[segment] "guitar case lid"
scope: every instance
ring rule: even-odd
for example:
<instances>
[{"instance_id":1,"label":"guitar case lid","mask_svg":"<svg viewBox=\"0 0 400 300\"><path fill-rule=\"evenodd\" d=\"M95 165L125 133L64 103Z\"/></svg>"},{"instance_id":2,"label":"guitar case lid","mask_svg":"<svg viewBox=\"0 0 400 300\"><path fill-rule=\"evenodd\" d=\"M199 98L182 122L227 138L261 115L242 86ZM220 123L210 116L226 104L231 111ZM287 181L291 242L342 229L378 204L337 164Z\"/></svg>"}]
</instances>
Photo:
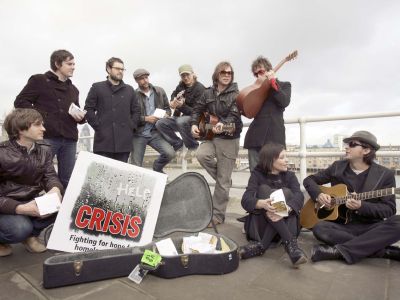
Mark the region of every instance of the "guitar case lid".
<instances>
[{"instance_id":1,"label":"guitar case lid","mask_svg":"<svg viewBox=\"0 0 400 300\"><path fill-rule=\"evenodd\" d=\"M154 238L161 238L174 232L199 232L205 229L211 221L213 209L212 204L212 198L208 183L205 178L201 174L194 172L186 172L175 179L166 185L154 234Z\"/></svg>"}]
</instances>

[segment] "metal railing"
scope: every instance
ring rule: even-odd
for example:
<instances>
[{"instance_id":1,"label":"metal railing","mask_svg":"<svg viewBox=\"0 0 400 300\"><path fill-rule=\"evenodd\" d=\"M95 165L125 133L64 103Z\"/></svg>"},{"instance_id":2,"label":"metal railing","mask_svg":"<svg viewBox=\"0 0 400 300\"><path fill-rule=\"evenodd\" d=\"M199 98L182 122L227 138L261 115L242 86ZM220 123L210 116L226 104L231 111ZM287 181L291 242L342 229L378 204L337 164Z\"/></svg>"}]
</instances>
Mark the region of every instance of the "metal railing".
<instances>
[{"instance_id":1,"label":"metal railing","mask_svg":"<svg viewBox=\"0 0 400 300\"><path fill-rule=\"evenodd\" d=\"M351 120L364 119L377 118L400 117L400 112L387 112L385 113L373 113L357 114L322 117L307 117L291 118L285 119L285 124L299 124L300 144L300 151L295 152L291 151L286 154L290 157L296 157L300 158L300 183L307 176L307 157L317 157L340 156L344 153L338 152L321 152L307 151L306 144L306 126L308 123L323 122L336 121ZM387 156L400 156L400 151L378 151L376 155L382 157ZM183 159L182 162L182 171L187 172L187 161ZM89 139L92 146L93 143L93 136L87 136L78 138L81 140ZM251 122L244 124L244 127L248 127ZM234 188L242 188L242 186L234 186ZM2 122L0 120L0 126L2 126Z\"/></svg>"}]
</instances>

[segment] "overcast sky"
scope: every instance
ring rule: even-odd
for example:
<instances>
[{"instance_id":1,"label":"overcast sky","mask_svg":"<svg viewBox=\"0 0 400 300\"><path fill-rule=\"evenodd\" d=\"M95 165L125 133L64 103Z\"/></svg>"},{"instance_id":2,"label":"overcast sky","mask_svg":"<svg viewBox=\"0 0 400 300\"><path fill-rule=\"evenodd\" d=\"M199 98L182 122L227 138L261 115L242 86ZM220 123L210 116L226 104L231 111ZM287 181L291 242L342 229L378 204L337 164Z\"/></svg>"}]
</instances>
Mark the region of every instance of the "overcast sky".
<instances>
[{"instance_id":1,"label":"overcast sky","mask_svg":"<svg viewBox=\"0 0 400 300\"><path fill-rule=\"evenodd\" d=\"M251 63L259 54L268 57L274 65L296 48L299 52L298 59L284 65L278 74L279 80L292 82L292 101L285 113L285 118L345 115L376 112L400 112L400 95L399 55L400 51L400 1L353 1L349 0L325 1L266 0L254 1L217 0L119 1L90 0L80 1L43 0L39 1L18 1L0 0L0 27L2 68L0 115L9 112L12 108L14 99L32 74L43 73L49 70L49 58L52 51L65 48L75 54L76 68L72 81L80 91L80 102L83 107L91 83L105 79L105 61L112 56L119 57L125 62L126 71L124 81L136 87L131 73L137 68L143 67L151 71L150 79L153 84L162 86L169 96L179 81L177 69L181 64L188 63L192 65L200 81L208 87L211 83L211 75L216 64L224 59L230 61L235 71L235 79L241 89L255 81L250 72ZM373 132L381 144L400 144L400 117L381 119L367 119L355 121L316 123L307 126L307 144L322 143L336 133L350 135L353 131L363 129ZM299 125L287 125L287 144L299 143Z\"/></svg>"}]
</instances>

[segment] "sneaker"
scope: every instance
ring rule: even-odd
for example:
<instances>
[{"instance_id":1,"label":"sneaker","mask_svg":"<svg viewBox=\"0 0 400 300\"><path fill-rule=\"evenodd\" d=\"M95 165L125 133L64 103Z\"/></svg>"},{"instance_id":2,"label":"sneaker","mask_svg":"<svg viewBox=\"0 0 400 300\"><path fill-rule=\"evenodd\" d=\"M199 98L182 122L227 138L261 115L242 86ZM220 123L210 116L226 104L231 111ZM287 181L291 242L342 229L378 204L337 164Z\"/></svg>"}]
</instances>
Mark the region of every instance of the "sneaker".
<instances>
[{"instance_id":1,"label":"sneaker","mask_svg":"<svg viewBox=\"0 0 400 300\"><path fill-rule=\"evenodd\" d=\"M32 253L41 253L46 251L47 249L43 243L41 243L37 237L32 236L28 238L22 243L25 245L26 250Z\"/></svg>"},{"instance_id":2,"label":"sneaker","mask_svg":"<svg viewBox=\"0 0 400 300\"><path fill-rule=\"evenodd\" d=\"M254 257L263 255L265 251L264 247L263 246L260 242L253 241L248 244L243 246L240 246L239 249L239 255L241 259L246 259Z\"/></svg>"},{"instance_id":3,"label":"sneaker","mask_svg":"<svg viewBox=\"0 0 400 300\"><path fill-rule=\"evenodd\" d=\"M0 244L0 257L8 256L12 254L12 249L10 245L6 244Z\"/></svg>"}]
</instances>

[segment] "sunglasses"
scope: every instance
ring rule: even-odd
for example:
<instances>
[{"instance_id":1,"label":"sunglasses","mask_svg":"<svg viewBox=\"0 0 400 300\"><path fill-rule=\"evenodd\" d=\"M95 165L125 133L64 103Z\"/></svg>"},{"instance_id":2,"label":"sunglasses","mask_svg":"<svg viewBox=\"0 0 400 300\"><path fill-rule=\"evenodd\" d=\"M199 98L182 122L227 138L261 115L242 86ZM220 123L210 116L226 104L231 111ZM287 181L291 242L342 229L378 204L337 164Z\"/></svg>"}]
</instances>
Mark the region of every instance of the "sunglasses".
<instances>
[{"instance_id":1,"label":"sunglasses","mask_svg":"<svg viewBox=\"0 0 400 300\"><path fill-rule=\"evenodd\" d=\"M223 76L232 76L233 74L233 72L231 71L221 71L219 74Z\"/></svg>"},{"instance_id":2,"label":"sunglasses","mask_svg":"<svg viewBox=\"0 0 400 300\"><path fill-rule=\"evenodd\" d=\"M266 72L266 70L260 70L256 72L253 72L253 74L256 78L257 77L261 75L264 75Z\"/></svg>"},{"instance_id":3,"label":"sunglasses","mask_svg":"<svg viewBox=\"0 0 400 300\"><path fill-rule=\"evenodd\" d=\"M356 142L355 141L351 141L348 143L347 144L350 148L354 148L358 146L361 146L362 148L366 148L368 147L364 145Z\"/></svg>"}]
</instances>

